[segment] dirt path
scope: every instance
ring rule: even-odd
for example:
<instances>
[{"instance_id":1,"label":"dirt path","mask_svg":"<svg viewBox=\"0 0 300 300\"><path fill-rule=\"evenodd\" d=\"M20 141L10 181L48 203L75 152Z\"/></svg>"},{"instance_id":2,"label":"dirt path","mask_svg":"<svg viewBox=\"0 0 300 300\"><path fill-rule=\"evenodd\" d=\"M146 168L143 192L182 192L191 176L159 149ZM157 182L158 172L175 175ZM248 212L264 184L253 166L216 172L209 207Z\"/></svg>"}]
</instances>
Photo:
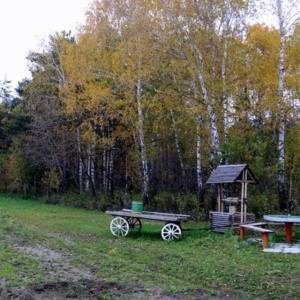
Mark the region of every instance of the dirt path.
<instances>
[{"instance_id":1,"label":"dirt path","mask_svg":"<svg viewBox=\"0 0 300 300\"><path fill-rule=\"evenodd\" d=\"M234 298L235 292L231 291L222 290L218 287L212 287L212 292L208 292L200 288L192 293L186 293L167 295L162 292L159 287L154 287L150 289L133 284L129 286L121 282L117 283L108 282L96 275L99 270L95 271L87 269L83 262L77 262L76 268L72 263L72 254L61 251L50 249L49 245L53 245L53 241L39 239L34 246L28 244L27 241L12 234L1 237L2 241L24 255L37 261L39 266L44 272L45 276L38 282L33 284L8 286L10 283L0 279L0 299L25 300L55 300L70 299L93 300L99 299L146 300L205 300L212 299L216 300L227 299L246 299L245 294L238 294ZM68 244L73 246L77 245L72 241L67 240ZM63 237L52 237L57 241Z\"/></svg>"},{"instance_id":2,"label":"dirt path","mask_svg":"<svg viewBox=\"0 0 300 300\"><path fill-rule=\"evenodd\" d=\"M16 244L12 244L13 248L38 260L42 267L48 271L47 276L43 279L45 283L39 283L18 287L7 287L0 290L0 299L37 300L43 299L47 300L76 299L88 300L99 299L131 299L168 300L177 299L177 296L168 296L164 295L158 290L153 292L137 287L125 287L120 284L106 282L106 281L93 275L91 272L82 268L74 268L71 264L68 255L50 249L42 245L38 245L32 247Z\"/></svg>"}]
</instances>

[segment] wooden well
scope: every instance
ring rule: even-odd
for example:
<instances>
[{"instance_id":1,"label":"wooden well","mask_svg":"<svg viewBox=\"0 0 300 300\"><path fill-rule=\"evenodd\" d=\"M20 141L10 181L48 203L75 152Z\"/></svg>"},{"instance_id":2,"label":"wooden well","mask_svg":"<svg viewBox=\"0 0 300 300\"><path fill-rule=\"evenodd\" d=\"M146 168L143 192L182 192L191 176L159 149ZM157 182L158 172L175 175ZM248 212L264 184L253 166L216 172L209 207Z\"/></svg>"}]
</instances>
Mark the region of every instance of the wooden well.
<instances>
[{"instance_id":1,"label":"wooden well","mask_svg":"<svg viewBox=\"0 0 300 300\"><path fill-rule=\"evenodd\" d=\"M235 224L238 224L255 222L255 215L247 213L248 193L248 184L256 184L257 181L247 164L239 164L235 165L219 165L212 173L206 183L209 184L217 184L217 198L218 208L216 212L210 212L210 219L212 224L212 228L218 228L217 232L227 232L229 228ZM225 197L224 192L224 186L229 184L240 184L240 195L232 197ZM224 231L221 229L224 225Z\"/></svg>"}]
</instances>

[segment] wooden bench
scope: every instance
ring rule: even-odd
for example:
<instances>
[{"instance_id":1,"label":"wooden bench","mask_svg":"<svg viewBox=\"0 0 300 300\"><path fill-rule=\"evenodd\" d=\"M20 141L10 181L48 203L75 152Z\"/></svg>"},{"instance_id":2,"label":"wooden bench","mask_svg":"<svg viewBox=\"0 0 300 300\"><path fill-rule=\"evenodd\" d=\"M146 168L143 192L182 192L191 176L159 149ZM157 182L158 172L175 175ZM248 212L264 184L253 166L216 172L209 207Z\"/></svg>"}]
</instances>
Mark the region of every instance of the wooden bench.
<instances>
[{"instance_id":1,"label":"wooden bench","mask_svg":"<svg viewBox=\"0 0 300 300\"><path fill-rule=\"evenodd\" d=\"M260 222L256 223L240 224L240 238L245 241L246 229L254 230L252 231L257 231L261 232L263 239L263 243L262 241L263 248L267 248L268 246L268 242L269 234L273 234L274 232L274 231L264 228L264 226L268 223L262 222Z\"/></svg>"}]
</instances>

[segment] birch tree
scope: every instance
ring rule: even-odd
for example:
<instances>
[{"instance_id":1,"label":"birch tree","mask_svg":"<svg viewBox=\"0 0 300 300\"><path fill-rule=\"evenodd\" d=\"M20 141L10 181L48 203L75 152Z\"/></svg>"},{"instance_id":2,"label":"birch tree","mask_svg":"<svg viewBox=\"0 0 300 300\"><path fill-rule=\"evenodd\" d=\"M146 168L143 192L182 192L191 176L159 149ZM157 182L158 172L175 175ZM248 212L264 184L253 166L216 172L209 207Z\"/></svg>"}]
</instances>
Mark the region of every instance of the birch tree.
<instances>
[{"instance_id":1,"label":"birch tree","mask_svg":"<svg viewBox=\"0 0 300 300\"><path fill-rule=\"evenodd\" d=\"M285 88L285 45L287 37L291 34L294 27L300 20L300 6L299 1L292 1L276 0L276 5L275 9L278 20L278 24L280 37L279 56L278 75L278 95L279 117L278 149L279 155L278 160L280 168L278 178L278 185L280 205L281 209L286 208L286 202L285 175L285 142L286 120L286 110L287 100L288 94Z\"/></svg>"},{"instance_id":2,"label":"birch tree","mask_svg":"<svg viewBox=\"0 0 300 300\"><path fill-rule=\"evenodd\" d=\"M285 208L285 201L286 203L285 194L284 172L285 166L285 125L286 119L285 115L284 98L284 79L285 75L284 62L284 46L286 34L286 30L284 22L284 17L282 9L282 0L277 0L276 5L277 3L277 13L279 25L280 39L279 58L278 75L279 73L278 90L278 94L279 116L279 128L278 143L279 159L280 171L279 169L278 185L280 201L280 205L281 209Z\"/></svg>"},{"instance_id":3,"label":"birch tree","mask_svg":"<svg viewBox=\"0 0 300 300\"><path fill-rule=\"evenodd\" d=\"M228 104L228 96L233 94L232 87L236 74L234 70L235 51L231 51L236 40L241 39L244 28L243 21L248 9L248 1L182 1L178 2L170 1L164 1L163 10L165 16L160 38L158 33L158 42L164 41L165 47L170 59L169 68L171 83L176 91L181 94L187 105L194 113L193 117L196 124L195 131L195 145L198 194L202 194L204 181L202 169L203 165L204 147L207 143L202 143L203 129L207 130L206 135L209 141L209 160L211 168L220 163L220 142L228 137L229 127Z\"/></svg>"},{"instance_id":4,"label":"birch tree","mask_svg":"<svg viewBox=\"0 0 300 300\"><path fill-rule=\"evenodd\" d=\"M8 112L12 112L11 111L13 107L12 106L13 98L11 88L11 81L10 81L5 77L3 81L1 82L0 80L0 99L1 103L3 103L5 107Z\"/></svg>"},{"instance_id":5,"label":"birch tree","mask_svg":"<svg viewBox=\"0 0 300 300\"><path fill-rule=\"evenodd\" d=\"M116 47L113 56L112 75L123 91L123 95L129 105L128 108L131 108L131 115L127 115L127 122L132 124L133 135L136 139L137 146L136 148L138 152L141 178L140 179L141 192L144 199L149 199L150 185L150 174L148 157L148 153L145 129L146 123L146 106L149 99L147 94L146 87L150 84L151 78L151 71L153 67L153 60L155 57L152 50L153 46L149 37L149 29L151 25L151 16L150 11L152 6L152 2L142 1L125 1L115 0L109 1L95 2L98 13L102 11L102 19L108 21L110 27L114 29L118 36L119 43Z\"/></svg>"}]
</instances>

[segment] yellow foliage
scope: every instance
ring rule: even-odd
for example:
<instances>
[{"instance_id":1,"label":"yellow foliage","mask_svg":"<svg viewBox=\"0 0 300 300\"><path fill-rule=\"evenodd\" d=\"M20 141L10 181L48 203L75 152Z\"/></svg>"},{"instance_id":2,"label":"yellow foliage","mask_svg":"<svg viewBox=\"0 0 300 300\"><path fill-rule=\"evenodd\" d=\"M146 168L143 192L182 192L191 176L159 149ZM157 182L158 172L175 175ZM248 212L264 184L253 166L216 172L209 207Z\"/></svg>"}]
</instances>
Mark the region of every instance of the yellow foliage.
<instances>
[{"instance_id":1,"label":"yellow foliage","mask_svg":"<svg viewBox=\"0 0 300 300\"><path fill-rule=\"evenodd\" d=\"M59 175L55 168L51 168L51 169L45 172L42 181L43 185L47 192L55 191L56 192L58 191L61 183L61 180Z\"/></svg>"}]
</instances>

